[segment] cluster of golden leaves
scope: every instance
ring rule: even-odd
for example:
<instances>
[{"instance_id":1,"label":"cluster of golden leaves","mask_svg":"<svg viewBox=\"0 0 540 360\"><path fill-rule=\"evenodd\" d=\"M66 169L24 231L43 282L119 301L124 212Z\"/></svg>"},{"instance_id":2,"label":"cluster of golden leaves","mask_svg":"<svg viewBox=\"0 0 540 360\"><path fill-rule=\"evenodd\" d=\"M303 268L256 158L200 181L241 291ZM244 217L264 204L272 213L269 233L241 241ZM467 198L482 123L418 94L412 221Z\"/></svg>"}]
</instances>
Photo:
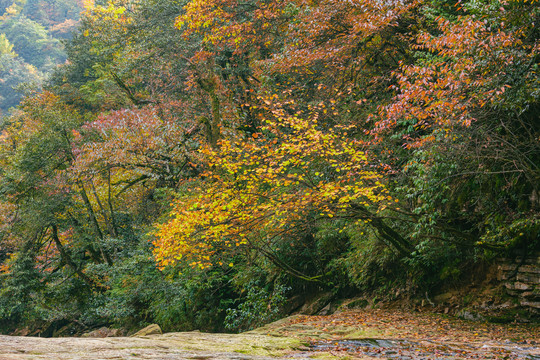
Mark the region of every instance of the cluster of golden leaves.
<instances>
[{"instance_id":1,"label":"cluster of golden leaves","mask_svg":"<svg viewBox=\"0 0 540 360\"><path fill-rule=\"evenodd\" d=\"M175 201L170 220L158 227L155 244L155 256L162 267L181 260L202 268L212 265L212 256L220 249L234 248L245 245L254 248L264 247L266 243L277 237L286 237L289 233L311 221L336 217L346 217L351 203L369 207L382 208L390 198L378 174L370 169L367 156L361 149L361 145L346 134L353 129L342 127L324 131L313 117L283 116L268 121L261 133L256 133L250 138L237 141L222 141L219 151L205 150L212 168L203 184Z\"/></svg>"}]
</instances>

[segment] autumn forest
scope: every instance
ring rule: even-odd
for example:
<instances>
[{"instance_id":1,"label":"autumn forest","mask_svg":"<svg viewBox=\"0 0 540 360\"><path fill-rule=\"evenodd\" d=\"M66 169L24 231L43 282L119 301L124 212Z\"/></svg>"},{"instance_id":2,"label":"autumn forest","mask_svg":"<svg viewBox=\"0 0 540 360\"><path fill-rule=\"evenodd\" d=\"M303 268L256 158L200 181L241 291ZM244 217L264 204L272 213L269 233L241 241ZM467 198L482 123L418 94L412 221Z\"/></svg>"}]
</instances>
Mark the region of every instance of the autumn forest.
<instances>
[{"instance_id":1,"label":"autumn forest","mask_svg":"<svg viewBox=\"0 0 540 360\"><path fill-rule=\"evenodd\" d=\"M505 258L524 258L540 250L540 7L537 0L116 0L106 1L0 0L0 108L0 331L6 334L24 326L52 332L68 324L74 333L104 325L130 329L157 322L165 330L243 331L270 322L294 310L291 304L323 291L337 298L359 296L383 299L426 297L442 288L465 283L469 274Z\"/></svg>"}]
</instances>

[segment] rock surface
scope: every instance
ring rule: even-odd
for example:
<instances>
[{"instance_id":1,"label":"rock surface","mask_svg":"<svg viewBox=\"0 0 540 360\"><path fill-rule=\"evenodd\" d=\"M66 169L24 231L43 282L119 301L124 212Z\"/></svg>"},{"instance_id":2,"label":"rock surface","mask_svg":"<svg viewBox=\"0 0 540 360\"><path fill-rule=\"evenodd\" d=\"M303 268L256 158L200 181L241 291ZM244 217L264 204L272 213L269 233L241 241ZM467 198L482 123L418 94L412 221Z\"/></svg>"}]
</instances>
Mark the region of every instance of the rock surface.
<instances>
[{"instance_id":1,"label":"rock surface","mask_svg":"<svg viewBox=\"0 0 540 360\"><path fill-rule=\"evenodd\" d=\"M123 333L121 329L113 329L105 327L102 327L98 329L84 334L83 333L82 337L93 338L98 338L115 337L119 337L123 335Z\"/></svg>"},{"instance_id":2,"label":"rock surface","mask_svg":"<svg viewBox=\"0 0 540 360\"><path fill-rule=\"evenodd\" d=\"M485 322L472 322L429 313L416 313L385 309L347 310L330 316L295 315L244 334L213 334L194 332L158 334L132 337L82 338L45 338L10 336L0 336L0 360L102 360L117 359L166 360L170 359L209 360L252 360L293 359L300 360L379 359L398 358L402 360L431 359L492 359L501 358L525 360L540 359L540 326L533 324L492 324Z\"/></svg>"},{"instance_id":3,"label":"rock surface","mask_svg":"<svg viewBox=\"0 0 540 360\"><path fill-rule=\"evenodd\" d=\"M527 258L506 259L503 263L498 266L499 270L498 279L504 283L506 291L509 295L517 298L521 306L531 309L540 314L540 252Z\"/></svg>"},{"instance_id":4,"label":"rock surface","mask_svg":"<svg viewBox=\"0 0 540 360\"><path fill-rule=\"evenodd\" d=\"M230 334L208 334L196 332L170 333L162 335L150 335L142 337L90 338L45 338L10 336L0 336L0 360L24 360L28 359L75 360L138 359L161 359L166 360L171 359L224 360L261 360L283 356L285 352L301 346L298 340L251 334L234 335Z\"/></svg>"},{"instance_id":5,"label":"rock surface","mask_svg":"<svg viewBox=\"0 0 540 360\"><path fill-rule=\"evenodd\" d=\"M152 324L140 330L133 335L132 334L133 337L140 336L145 336L158 334L162 334L162 331L159 325L155 324Z\"/></svg>"}]
</instances>

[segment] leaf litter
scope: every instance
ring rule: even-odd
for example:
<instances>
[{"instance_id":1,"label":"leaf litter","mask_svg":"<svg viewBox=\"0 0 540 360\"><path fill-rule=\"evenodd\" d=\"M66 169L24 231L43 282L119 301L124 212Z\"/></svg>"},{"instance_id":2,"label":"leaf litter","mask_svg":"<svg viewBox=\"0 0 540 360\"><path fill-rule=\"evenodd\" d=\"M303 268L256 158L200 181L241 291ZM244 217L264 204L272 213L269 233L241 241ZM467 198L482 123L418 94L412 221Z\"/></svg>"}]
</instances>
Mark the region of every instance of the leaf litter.
<instances>
[{"instance_id":1,"label":"leaf litter","mask_svg":"<svg viewBox=\"0 0 540 360\"><path fill-rule=\"evenodd\" d=\"M367 309L365 310L351 310L326 316L317 316L297 315L279 323L279 327L266 326L264 330L275 335L288 336L300 338L309 344L309 353L314 352L310 357L320 357L326 355L341 358L376 358L405 360L414 359L483 359L540 360L540 327L536 324L496 324L484 322L462 320L440 314L383 309Z\"/></svg>"}]
</instances>

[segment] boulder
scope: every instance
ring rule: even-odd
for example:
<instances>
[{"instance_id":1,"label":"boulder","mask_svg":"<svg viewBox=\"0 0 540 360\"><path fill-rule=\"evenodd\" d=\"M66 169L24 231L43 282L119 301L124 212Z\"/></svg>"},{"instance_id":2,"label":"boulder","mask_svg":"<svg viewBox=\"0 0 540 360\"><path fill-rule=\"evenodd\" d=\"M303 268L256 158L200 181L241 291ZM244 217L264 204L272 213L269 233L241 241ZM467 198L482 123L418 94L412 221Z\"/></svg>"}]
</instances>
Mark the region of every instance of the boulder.
<instances>
[{"instance_id":1,"label":"boulder","mask_svg":"<svg viewBox=\"0 0 540 360\"><path fill-rule=\"evenodd\" d=\"M481 315L475 312L467 310L468 309L462 309L457 315L457 317L465 320L474 321L485 321L485 318Z\"/></svg>"},{"instance_id":2,"label":"boulder","mask_svg":"<svg viewBox=\"0 0 540 360\"><path fill-rule=\"evenodd\" d=\"M100 338L111 337L119 337L123 335L123 331L120 329L113 329L105 327L102 327L98 329L84 334L80 337Z\"/></svg>"},{"instance_id":3,"label":"boulder","mask_svg":"<svg viewBox=\"0 0 540 360\"><path fill-rule=\"evenodd\" d=\"M159 325L155 324L152 324L140 330L134 334L133 333L132 337L141 336L153 335L158 334L162 334L162 331Z\"/></svg>"},{"instance_id":4,"label":"boulder","mask_svg":"<svg viewBox=\"0 0 540 360\"><path fill-rule=\"evenodd\" d=\"M307 315L313 315L318 313L329 304L333 300L334 296L330 291L326 293L322 293L315 297L310 301L303 305L299 312L300 314Z\"/></svg>"}]
</instances>

